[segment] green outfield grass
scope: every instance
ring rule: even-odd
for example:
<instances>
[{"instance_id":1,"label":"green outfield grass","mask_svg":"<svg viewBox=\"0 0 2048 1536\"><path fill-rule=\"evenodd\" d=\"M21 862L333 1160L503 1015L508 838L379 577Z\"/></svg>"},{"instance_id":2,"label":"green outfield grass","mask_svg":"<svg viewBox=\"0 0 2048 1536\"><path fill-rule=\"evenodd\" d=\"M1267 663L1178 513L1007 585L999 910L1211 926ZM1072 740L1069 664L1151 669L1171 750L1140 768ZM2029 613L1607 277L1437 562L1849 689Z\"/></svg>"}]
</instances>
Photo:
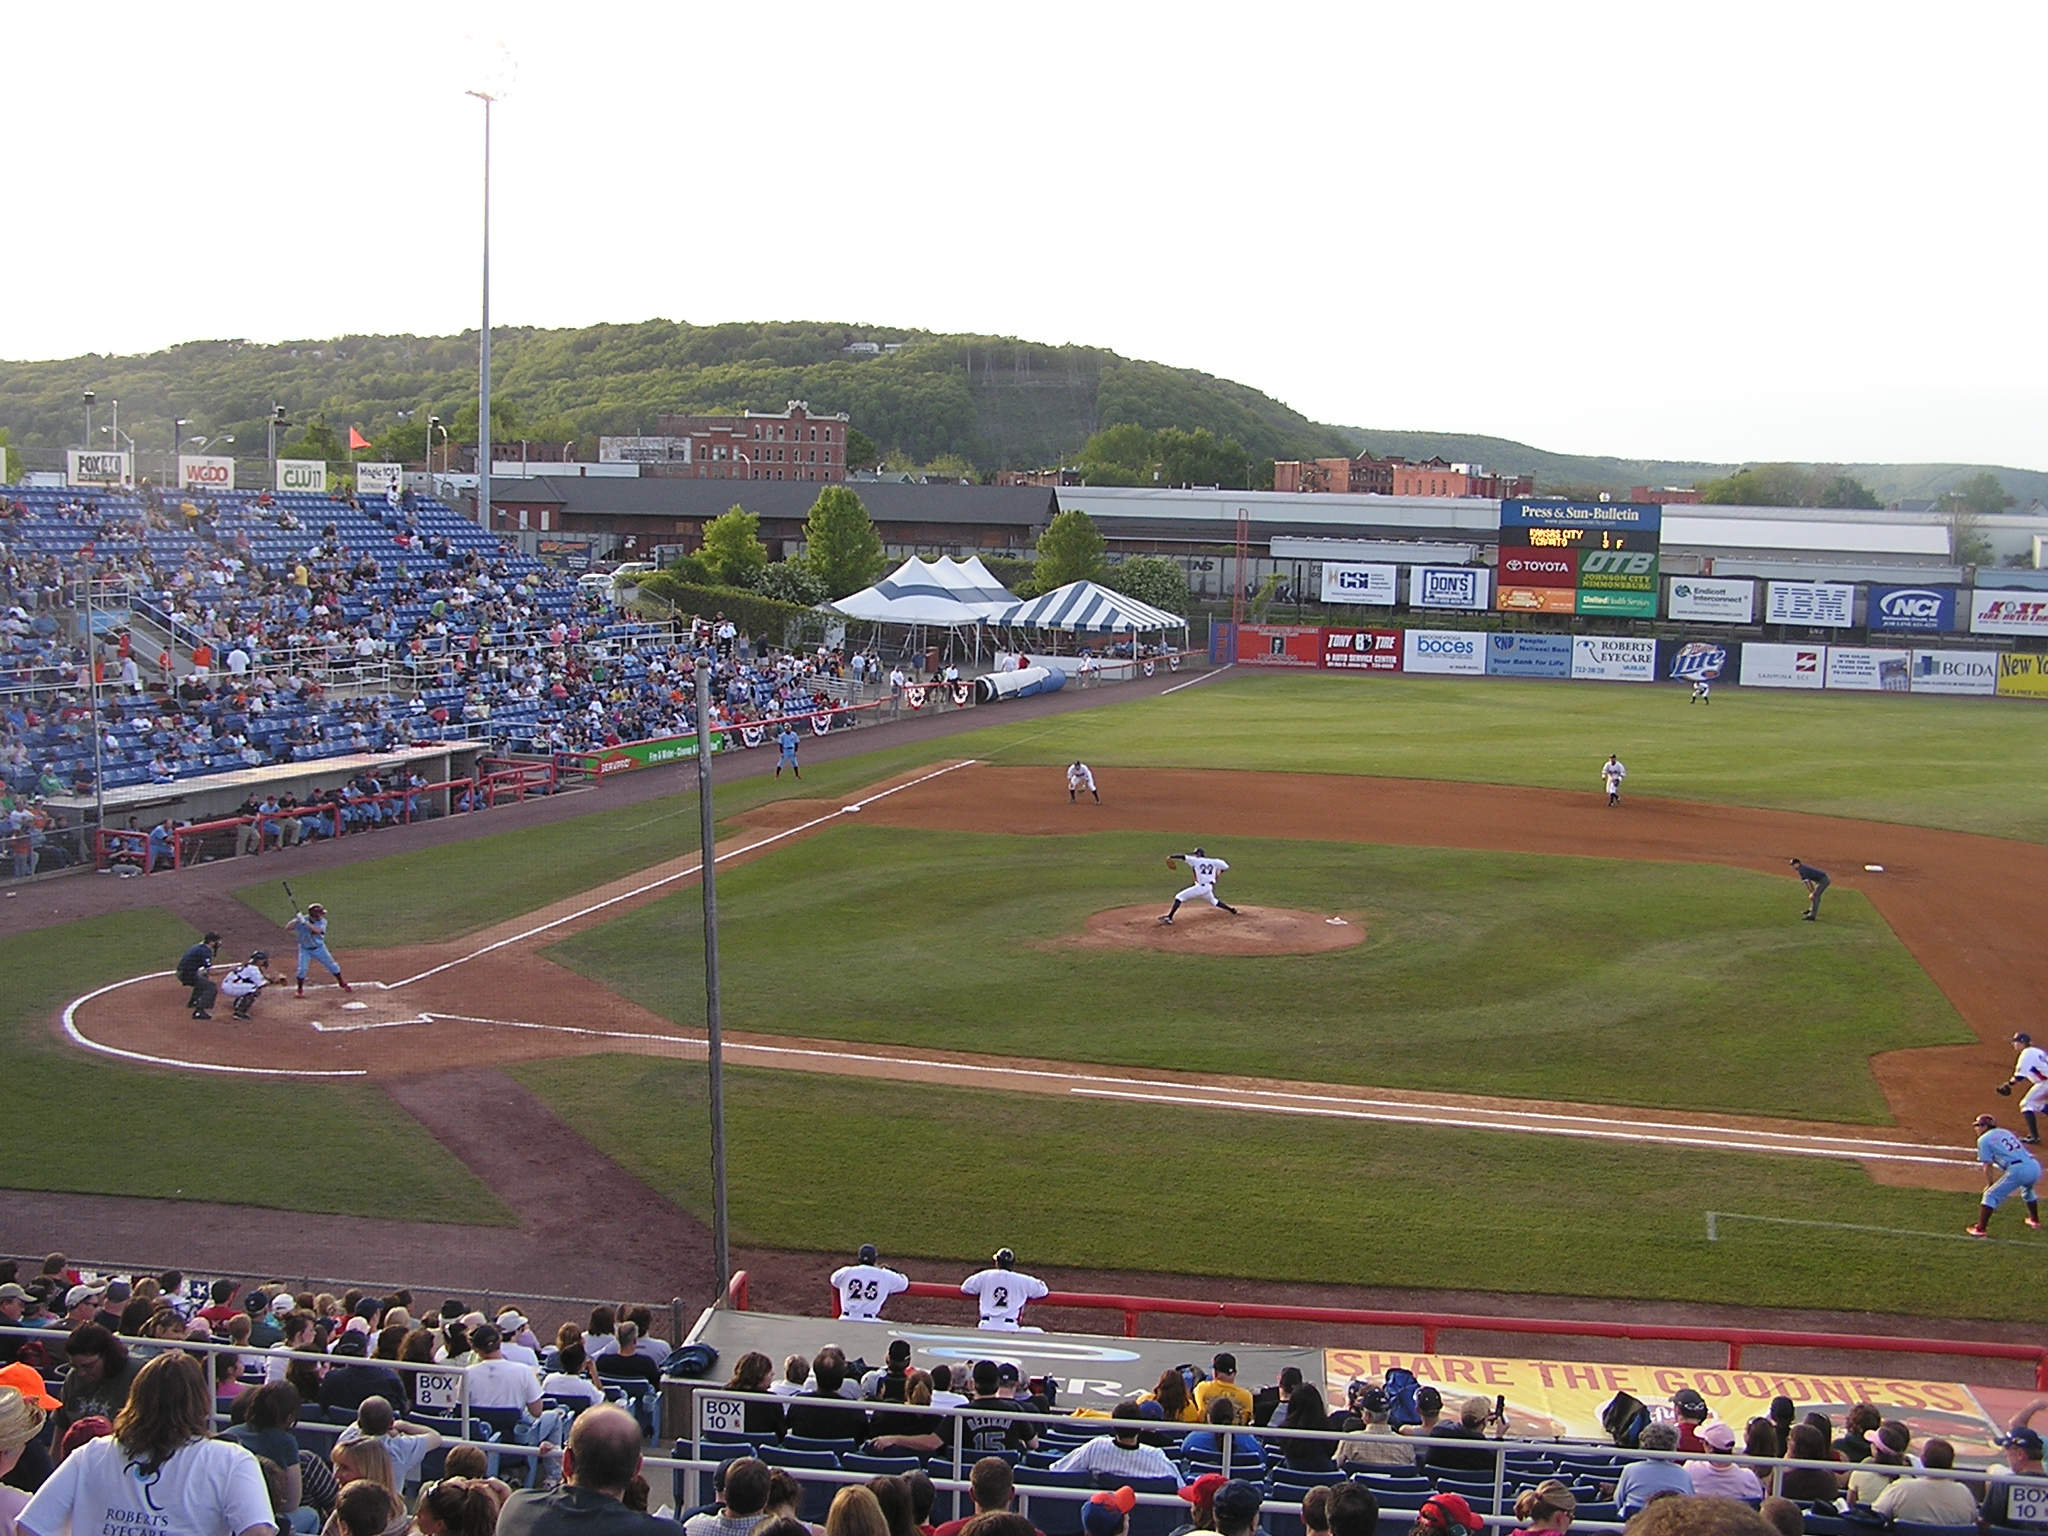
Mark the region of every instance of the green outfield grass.
<instances>
[{"instance_id":1,"label":"green outfield grass","mask_svg":"<svg viewBox=\"0 0 2048 1536\"><path fill-rule=\"evenodd\" d=\"M66 1001L98 986L171 962L200 935L161 908L99 917L0 941L0 1037L6 1041L6 1065L0 1081L0 1187L216 1201L282 1210L511 1226L514 1218L493 1193L379 1090L369 1085L201 1076L131 1067L66 1046L51 1035L47 1021ZM174 982L155 984L165 1007L178 995Z\"/></svg>"},{"instance_id":2,"label":"green outfield grass","mask_svg":"<svg viewBox=\"0 0 2048 1536\"><path fill-rule=\"evenodd\" d=\"M2048 841L2048 802L2013 789L2048 778L2048 710L2022 702L1723 690L1710 707L1690 706L1685 689L1534 681L1226 674L1170 696L1105 703L1085 711L1006 722L1000 705L986 711L992 725L942 742L891 746L882 730L876 751L808 767L803 782L758 778L720 786L716 803L723 819L775 798L828 797L924 764L961 757L1051 765L1086 756L1111 787L1122 769L1173 766L1343 773L1521 784L1595 792L1598 764L1613 750L1629 764L1631 793L1757 805ZM371 948L444 939L490 925L697 847L692 770L667 768L680 793L519 832L489 832L436 849L372 859L321 875L297 894L333 908L338 947ZM236 892L245 903L279 922L291 912L277 879L265 877Z\"/></svg>"},{"instance_id":3,"label":"green outfield grass","mask_svg":"<svg viewBox=\"0 0 2048 1536\"><path fill-rule=\"evenodd\" d=\"M2016 1319L2036 1317L2048 1242L2001 1211L1991 1245L1963 1239L1971 1196L1875 1187L1856 1165L1443 1129L1340 1123L739 1070L726 1075L732 1224L739 1243L848 1252L872 1240L887 1254L952 1259L970 1268L1000 1243L1016 1248L1022 1266L1062 1265L1385 1286L1452 1288ZM702 1098L701 1066L609 1056L524 1064L510 1069L586 1137L658 1190L700 1185L705 1148L668 1107ZM1724 1222L1722 1242L1705 1241L1708 1209L1896 1229L1914 1237Z\"/></svg>"},{"instance_id":4,"label":"green outfield grass","mask_svg":"<svg viewBox=\"0 0 2048 1536\"><path fill-rule=\"evenodd\" d=\"M1516 784L1595 792L1598 766L1612 750L1628 764L1632 794L1765 806L2048 841L2048 802L2013 790L2048 779L2048 708L2024 701L1721 689L1709 706L1692 705L1684 688L1503 679L1227 674L1172 695L1007 726L957 743L960 751L1002 762L1059 763L1079 756L1100 767L1186 766L1339 773Z\"/></svg>"},{"instance_id":5,"label":"green outfield grass","mask_svg":"<svg viewBox=\"0 0 2048 1536\"><path fill-rule=\"evenodd\" d=\"M1225 893L1240 901L1361 917L1369 942L1326 954L1260 959L1046 946L1104 908L1168 900L1179 880L1159 867L1159 835L1116 833L1046 839L841 825L720 874L725 1024L730 1029L1236 1074L1880 1122L1888 1110L1866 1067L1872 1052L1974 1038L1876 913L1856 892L1839 892L1826 924L1802 924L1803 892L1787 881L1722 867L1361 845L1263 841L1233 843ZM702 909L694 889L649 905L552 947L550 956L680 1022L696 1022L702 993L694 956Z\"/></svg>"}]
</instances>

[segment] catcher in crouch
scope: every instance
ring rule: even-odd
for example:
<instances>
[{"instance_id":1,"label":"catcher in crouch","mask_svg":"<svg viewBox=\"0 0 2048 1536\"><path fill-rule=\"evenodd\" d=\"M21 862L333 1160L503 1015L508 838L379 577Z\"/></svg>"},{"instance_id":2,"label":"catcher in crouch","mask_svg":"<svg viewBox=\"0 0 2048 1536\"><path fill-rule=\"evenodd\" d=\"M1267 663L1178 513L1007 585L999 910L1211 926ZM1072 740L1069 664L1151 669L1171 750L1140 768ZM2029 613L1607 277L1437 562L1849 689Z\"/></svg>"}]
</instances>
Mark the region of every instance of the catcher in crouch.
<instances>
[{"instance_id":1,"label":"catcher in crouch","mask_svg":"<svg viewBox=\"0 0 2048 1536\"><path fill-rule=\"evenodd\" d=\"M1198 845L1191 853L1168 855L1167 864L1170 869L1178 862L1184 862L1195 883L1176 894L1169 912L1158 919L1161 924L1171 925L1180 906L1186 901L1201 899L1234 915L1239 910L1219 900L1214 888L1217 877L1230 867L1224 860L1209 857Z\"/></svg>"},{"instance_id":2,"label":"catcher in crouch","mask_svg":"<svg viewBox=\"0 0 2048 1536\"><path fill-rule=\"evenodd\" d=\"M243 1020L250 1019L252 1006L257 997L270 980L263 968L270 958L266 950L257 949L251 954L247 962L231 970L220 984L220 993L233 999L233 1017Z\"/></svg>"}]
</instances>

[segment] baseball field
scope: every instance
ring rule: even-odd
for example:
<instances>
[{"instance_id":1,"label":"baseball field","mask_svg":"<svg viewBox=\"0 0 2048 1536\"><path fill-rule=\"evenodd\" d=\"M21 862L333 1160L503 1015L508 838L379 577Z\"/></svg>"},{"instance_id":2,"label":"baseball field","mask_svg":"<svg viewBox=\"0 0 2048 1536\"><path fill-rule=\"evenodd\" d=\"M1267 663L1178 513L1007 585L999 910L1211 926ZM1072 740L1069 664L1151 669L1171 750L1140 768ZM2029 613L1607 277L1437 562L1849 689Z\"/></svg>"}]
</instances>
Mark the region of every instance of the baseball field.
<instances>
[{"instance_id":1,"label":"baseball field","mask_svg":"<svg viewBox=\"0 0 2048 1536\"><path fill-rule=\"evenodd\" d=\"M720 790L720 885L735 1238L760 1249L844 1249L872 1239L894 1254L970 1259L1006 1242L1032 1263L1247 1277L2007 1317L2028 1314L2048 1243L2001 1211L1993 1243L1970 1242L1969 1114L2014 1108L1991 1094L2048 985L2037 944L2048 902L2047 713L2009 702L1726 693L1697 708L1678 690L1593 685L1224 675L1172 693L990 727L808 766L802 783L748 779ZM700 935L695 797L681 794L326 869L317 885L363 1007L344 1015L334 992L264 999L257 1025L229 1038L184 1018L162 982L119 984L169 964L192 925L153 906L0 939L12 1078L1 1138L12 1185L449 1223L510 1223L488 1168L450 1148L392 1095L459 1064L499 1064L586 1141L689 1210L703 1203ZM1199 843L1231 863L1218 888L1246 922L1195 905L1168 931L1150 921L1183 882L1163 856ZM50 1158L41 1127L128 1126L147 1156ZM1785 859L1797 853L1837 877L1813 925ZM1059 767L1079 756L1095 767L1104 802L1069 804ZM269 877L239 892L253 926L290 913ZM1619 808L1595 793L1609 751L1631 770Z\"/></svg>"}]
</instances>

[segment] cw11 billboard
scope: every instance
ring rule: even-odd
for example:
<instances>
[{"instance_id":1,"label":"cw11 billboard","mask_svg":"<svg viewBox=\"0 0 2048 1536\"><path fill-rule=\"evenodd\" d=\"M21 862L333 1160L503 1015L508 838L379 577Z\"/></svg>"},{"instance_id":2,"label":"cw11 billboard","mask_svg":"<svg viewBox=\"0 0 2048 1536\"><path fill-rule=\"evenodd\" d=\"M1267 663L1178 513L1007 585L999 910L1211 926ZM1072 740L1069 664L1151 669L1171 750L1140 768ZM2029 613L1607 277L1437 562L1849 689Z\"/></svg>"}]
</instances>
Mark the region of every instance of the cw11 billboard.
<instances>
[{"instance_id":1,"label":"cw11 billboard","mask_svg":"<svg viewBox=\"0 0 2048 1536\"><path fill-rule=\"evenodd\" d=\"M1501 611L1653 618L1658 614L1662 506L1650 503L1509 499L1501 502L1495 607Z\"/></svg>"}]
</instances>

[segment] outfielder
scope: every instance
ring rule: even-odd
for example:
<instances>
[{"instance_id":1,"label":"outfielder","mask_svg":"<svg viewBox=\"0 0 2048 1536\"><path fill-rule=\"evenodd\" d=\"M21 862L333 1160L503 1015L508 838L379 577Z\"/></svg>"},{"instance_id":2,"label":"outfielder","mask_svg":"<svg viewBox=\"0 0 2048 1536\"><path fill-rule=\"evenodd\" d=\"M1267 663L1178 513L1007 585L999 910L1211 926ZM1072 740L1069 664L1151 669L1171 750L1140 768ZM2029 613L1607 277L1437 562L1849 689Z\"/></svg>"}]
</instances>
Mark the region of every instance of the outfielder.
<instances>
[{"instance_id":1,"label":"outfielder","mask_svg":"<svg viewBox=\"0 0 2048 1536\"><path fill-rule=\"evenodd\" d=\"M1795 855L1788 860L1810 895L1808 911L1803 915L1803 920L1817 921L1818 908L1822 897L1831 884L1831 879L1826 872L1804 862Z\"/></svg>"},{"instance_id":2,"label":"outfielder","mask_svg":"<svg viewBox=\"0 0 2048 1536\"><path fill-rule=\"evenodd\" d=\"M1711 685L1709 680L1703 677L1694 679L1692 686L1692 691L1689 703L1710 704L1711 700Z\"/></svg>"},{"instance_id":3,"label":"outfielder","mask_svg":"<svg viewBox=\"0 0 2048 1536\"><path fill-rule=\"evenodd\" d=\"M270 958L267 951L259 949L251 953L248 961L230 971L220 984L220 993L234 999L233 1017L243 1020L250 1020L253 1003L270 980L263 968Z\"/></svg>"},{"instance_id":4,"label":"outfielder","mask_svg":"<svg viewBox=\"0 0 2048 1536\"><path fill-rule=\"evenodd\" d=\"M2048 1052L2032 1044L2030 1033L2020 1032L2009 1037L2020 1049L2012 1076L1995 1090L2002 1096L2010 1096L2015 1086L2026 1084L2028 1089L2020 1106L2029 1132L2024 1139L2026 1145L2040 1145L2040 1137L2037 1116L2048 1104Z\"/></svg>"},{"instance_id":5,"label":"outfielder","mask_svg":"<svg viewBox=\"0 0 2048 1536\"><path fill-rule=\"evenodd\" d=\"M1075 802L1079 791L1089 792L1096 802L1100 804L1100 797L1092 770L1085 762L1077 760L1068 767L1066 777L1070 803Z\"/></svg>"},{"instance_id":6,"label":"outfielder","mask_svg":"<svg viewBox=\"0 0 2048 1536\"><path fill-rule=\"evenodd\" d=\"M778 781L785 766L789 768L796 779L802 779L798 762L798 751L801 739L790 724L785 723L777 738L779 756L774 771L774 776Z\"/></svg>"},{"instance_id":7,"label":"outfielder","mask_svg":"<svg viewBox=\"0 0 2048 1536\"><path fill-rule=\"evenodd\" d=\"M1607 797L1607 805L1613 806L1618 804L1621 785L1628 772L1616 755L1612 754L1600 770L1601 777Z\"/></svg>"},{"instance_id":8,"label":"outfielder","mask_svg":"<svg viewBox=\"0 0 2048 1536\"><path fill-rule=\"evenodd\" d=\"M1161 924L1172 925L1175 913L1184 902L1196 899L1206 900L1211 905L1236 915L1238 910L1220 900L1214 889L1216 878L1230 867L1225 861L1207 856L1202 848L1198 846L1190 853L1168 855L1167 862L1169 869L1178 861L1183 862L1196 882L1177 894L1168 913L1157 919Z\"/></svg>"},{"instance_id":9,"label":"outfielder","mask_svg":"<svg viewBox=\"0 0 2048 1536\"><path fill-rule=\"evenodd\" d=\"M2020 1192L2029 1211L2024 1224L2033 1230L2041 1227L2036 1187L2042 1175L2041 1165L2016 1134L1998 1127L1995 1118L1986 1114L1978 1116L1975 1123L1980 1135L1977 1144L1977 1156L1984 1169L1986 1181L1977 1222L1965 1230L1968 1236L1988 1238L1988 1223L1994 1210L2011 1194Z\"/></svg>"},{"instance_id":10,"label":"outfielder","mask_svg":"<svg viewBox=\"0 0 2048 1536\"><path fill-rule=\"evenodd\" d=\"M302 913L295 913L288 926L296 933L298 951L296 976L298 997L304 997L305 979L311 963L317 961L332 973L343 992L352 992L352 988L346 981L338 964L329 951L326 943L327 921L324 906L314 902Z\"/></svg>"}]
</instances>

